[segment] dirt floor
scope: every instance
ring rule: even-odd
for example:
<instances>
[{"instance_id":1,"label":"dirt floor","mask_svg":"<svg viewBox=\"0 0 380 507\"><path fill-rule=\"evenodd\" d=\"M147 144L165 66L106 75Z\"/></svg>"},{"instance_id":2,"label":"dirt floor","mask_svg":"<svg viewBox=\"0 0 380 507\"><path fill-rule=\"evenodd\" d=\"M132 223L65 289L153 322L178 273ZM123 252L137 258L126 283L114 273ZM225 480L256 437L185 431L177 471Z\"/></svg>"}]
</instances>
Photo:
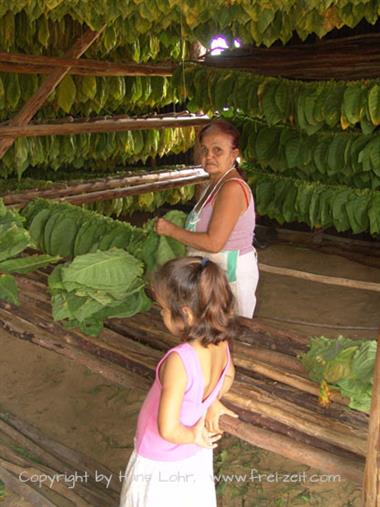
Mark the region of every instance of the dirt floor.
<instances>
[{"instance_id":1,"label":"dirt floor","mask_svg":"<svg viewBox=\"0 0 380 507\"><path fill-rule=\"evenodd\" d=\"M40 429L53 438L92 457L108 467L117 475L123 470L132 449L136 418L145 393L110 384L101 377L67 359L28 343L4 335L0 337L1 350L0 359L1 382L0 387L0 408L10 412ZM215 456L215 471L219 476L218 489L218 507L324 506L335 507L360 506L360 487L337 477L329 477L322 473L274 454L255 448L230 436L225 436ZM309 335L322 335L335 337L340 334L355 338L375 338L380 319L380 293L324 285L277 275L262 274L258 290L257 317L268 318L271 325ZM280 244L275 244L259 251L259 260L264 263L335 276L341 276L359 280L380 282L380 270L364 266L341 257L323 254L303 248ZM0 482L0 506L25 507L29 504L2 487Z\"/></svg>"}]
</instances>

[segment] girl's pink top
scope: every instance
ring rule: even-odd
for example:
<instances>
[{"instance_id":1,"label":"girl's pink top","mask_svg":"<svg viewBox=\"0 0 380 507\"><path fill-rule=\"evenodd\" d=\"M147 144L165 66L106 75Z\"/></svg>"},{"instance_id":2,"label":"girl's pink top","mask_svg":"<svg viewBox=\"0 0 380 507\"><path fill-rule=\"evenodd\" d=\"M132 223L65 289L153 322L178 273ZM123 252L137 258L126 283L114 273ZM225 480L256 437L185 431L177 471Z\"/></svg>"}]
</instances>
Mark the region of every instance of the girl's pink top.
<instances>
[{"instance_id":1,"label":"girl's pink top","mask_svg":"<svg viewBox=\"0 0 380 507\"><path fill-rule=\"evenodd\" d=\"M189 427L194 426L200 418L204 415L211 404L215 401L222 387L225 375L230 363L230 352L227 344L227 363L214 389L205 400L202 400L205 387L200 363L195 350L189 343L185 342L169 350L157 365L156 370L155 380L144 402L138 417L135 447L138 454L149 459L163 461L173 461L187 458L198 452L202 448L195 444L174 444L162 438L158 430L158 416L160 397L162 388L159 377L159 368L168 355L174 352L179 355L183 363L187 377L187 384L180 412L180 423Z\"/></svg>"},{"instance_id":2,"label":"girl's pink top","mask_svg":"<svg viewBox=\"0 0 380 507\"><path fill-rule=\"evenodd\" d=\"M254 250L252 245L254 236L255 222L256 217L255 214L254 199L250 188L246 182L239 178L232 178L225 181L236 181L242 186L245 196L246 202L248 202L248 207L240 216L226 243L223 248L223 250L238 250L240 256ZM213 211L213 204L217 193L212 196L212 197L204 206L199 215L199 220L196 226L196 232L207 232Z\"/></svg>"}]
</instances>

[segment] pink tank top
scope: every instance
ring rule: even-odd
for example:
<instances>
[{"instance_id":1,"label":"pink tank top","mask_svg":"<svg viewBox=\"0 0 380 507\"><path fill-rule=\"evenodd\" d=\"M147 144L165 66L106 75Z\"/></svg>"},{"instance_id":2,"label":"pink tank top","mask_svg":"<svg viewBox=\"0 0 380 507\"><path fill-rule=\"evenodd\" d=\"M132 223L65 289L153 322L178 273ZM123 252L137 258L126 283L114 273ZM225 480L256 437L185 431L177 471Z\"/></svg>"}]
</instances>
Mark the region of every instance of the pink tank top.
<instances>
[{"instance_id":1,"label":"pink tank top","mask_svg":"<svg viewBox=\"0 0 380 507\"><path fill-rule=\"evenodd\" d=\"M159 368L168 355L175 352L180 356L184 365L187 377L187 384L180 412L180 422L185 426L192 427L204 415L209 407L216 399L223 384L224 378L230 363L230 352L227 344L227 363L221 374L217 384L214 389L205 400L202 400L205 387L200 363L195 350L189 343L185 342L169 350L160 361L156 368L155 380L141 408L138 419L135 443L136 452L140 455L149 459L163 461L173 461L187 458L198 452L202 448L195 444L174 444L162 438L158 430L158 415L161 390L161 383L159 377Z\"/></svg>"},{"instance_id":2,"label":"pink tank top","mask_svg":"<svg viewBox=\"0 0 380 507\"><path fill-rule=\"evenodd\" d=\"M236 181L243 186L243 190L246 196L248 196L248 207L240 216L226 243L223 248L223 250L238 250L240 256L254 250L252 245L254 236L255 222L256 217L255 214L254 199L250 188L246 182L239 178L232 178L225 181ZM212 197L203 207L199 213L199 220L196 226L196 232L207 232L213 211L213 203L217 194L216 192ZM221 187L217 190L219 191Z\"/></svg>"}]
</instances>

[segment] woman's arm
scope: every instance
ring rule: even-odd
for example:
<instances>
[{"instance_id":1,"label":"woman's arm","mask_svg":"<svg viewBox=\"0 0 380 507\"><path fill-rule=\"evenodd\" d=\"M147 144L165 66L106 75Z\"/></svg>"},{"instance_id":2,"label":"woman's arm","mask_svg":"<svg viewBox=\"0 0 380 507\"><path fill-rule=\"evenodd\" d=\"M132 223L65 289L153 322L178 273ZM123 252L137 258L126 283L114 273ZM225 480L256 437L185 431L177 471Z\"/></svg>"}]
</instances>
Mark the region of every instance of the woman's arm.
<instances>
[{"instance_id":1,"label":"woman's arm","mask_svg":"<svg viewBox=\"0 0 380 507\"><path fill-rule=\"evenodd\" d=\"M159 374L162 388L158 416L158 429L161 437L172 443L179 444L188 444L195 443L203 447L212 448L216 447L215 441L219 440L220 436L211 434L204 426L204 418L200 419L194 427L187 427L180 423L180 411L185 392L187 381L187 376L181 359L177 353L171 353L161 366Z\"/></svg>"},{"instance_id":2,"label":"woman's arm","mask_svg":"<svg viewBox=\"0 0 380 507\"><path fill-rule=\"evenodd\" d=\"M216 197L213 212L207 232L201 233L188 231L169 222L163 219L158 219L156 226L156 232L161 235L171 237L191 247L213 253L221 251L226 243L241 214L246 208L244 193L240 185L233 181L229 182L227 181L223 186Z\"/></svg>"}]
</instances>

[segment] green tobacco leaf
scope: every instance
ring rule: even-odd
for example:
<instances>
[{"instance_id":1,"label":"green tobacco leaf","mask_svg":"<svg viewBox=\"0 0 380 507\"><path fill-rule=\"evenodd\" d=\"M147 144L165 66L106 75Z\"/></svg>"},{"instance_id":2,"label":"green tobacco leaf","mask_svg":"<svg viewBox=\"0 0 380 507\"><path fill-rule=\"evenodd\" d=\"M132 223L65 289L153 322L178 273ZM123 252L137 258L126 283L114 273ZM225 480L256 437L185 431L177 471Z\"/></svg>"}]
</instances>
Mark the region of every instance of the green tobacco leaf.
<instances>
[{"instance_id":1,"label":"green tobacco leaf","mask_svg":"<svg viewBox=\"0 0 380 507\"><path fill-rule=\"evenodd\" d=\"M11 275L7 274L0 274L0 299L11 303L19 306L18 292L18 288L17 287L15 278Z\"/></svg>"},{"instance_id":2,"label":"green tobacco leaf","mask_svg":"<svg viewBox=\"0 0 380 507\"><path fill-rule=\"evenodd\" d=\"M346 203L346 209L351 229L355 234L363 232L368 229L369 225L368 210L368 197L359 195L352 193L351 199Z\"/></svg>"},{"instance_id":3,"label":"green tobacco leaf","mask_svg":"<svg viewBox=\"0 0 380 507\"><path fill-rule=\"evenodd\" d=\"M36 270L46 266L50 264L58 262L60 259L60 257L54 257L47 255L32 255L34 256L25 257L17 259L13 259L1 262L0 263L0 272L7 273L28 273Z\"/></svg>"},{"instance_id":4,"label":"green tobacco leaf","mask_svg":"<svg viewBox=\"0 0 380 507\"><path fill-rule=\"evenodd\" d=\"M92 99L95 97L96 93L97 86L96 79L94 76L83 76L81 82L81 91L84 96L88 99Z\"/></svg>"},{"instance_id":5,"label":"green tobacco leaf","mask_svg":"<svg viewBox=\"0 0 380 507\"><path fill-rule=\"evenodd\" d=\"M274 128L264 128L259 131L256 137L255 146L255 151L259 160L269 160L273 155L276 148L277 142L277 136L274 135Z\"/></svg>"},{"instance_id":6,"label":"green tobacco leaf","mask_svg":"<svg viewBox=\"0 0 380 507\"><path fill-rule=\"evenodd\" d=\"M0 225L0 262L14 256L22 252L26 247L30 245L30 237L28 231L14 224L10 226L7 226Z\"/></svg>"},{"instance_id":7,"label":"green tobacco leaf","mask_svg":"<svg viewBox=\"0 0 380 507\"><path fill-rule=\"evenodd\" d=\"M369 115L373 124L377 126L380 125L380 86L376 83L369 92L368 97L368 105Z\"/></svg>"},{"instance_id":8,"label":"green tobacco leaf","mask_svg":"<svg viewBox=\"0 0 380 507\"><path fill-rule=\"evenodd\" d=\"M272 82L265 87L264 94L262 101L264 114L266 122L269 126L274 125L278 123L282 120L284 115L282 111L278 108L276 104L275 97L277 93L277 89L280 85L276 82Z\"/></svg>"},{"instance_id":9,"label":"green tobacco leaf","mask_svg":"<svg viewBox=\"0 0 380 507\"><path fill-rule=\"evenodd\" d=\"M338 232L341 231L345 231L349 229L350 225L347 214L346 209L346 204L350 195L350 190L346 190L339 193L334 197L332 204L332 213L334 221L334 225Z\"/></svg>"},{"instance_id":10,"label":"green tobacco leaf","mask_svg":"<svg viewBox=\"0 0 380 507\"><path fill-rule=\"evenodd\" d=\"M65 257L72 257L74 254L74 248L75 240L78 230L78 225L75 219L75 215L72 213L62 217L60 221L56 221L53 229L50 235L49 246L49 253L52 255L59 255Z\"/></svg>"},{"instance_id":11,"label":"green tobacco leaf","mask_svg":"<svg viewBox=\"0 0 380 507\"><path fill-rule=\"evenodd\" d=\"M29 226L29 232L31 237L39 249L44 250L44 233L46 225L50 217L51 213L51 208L42 208L34 216Z\"/></svg>"},{"instance_id":12,"label":"green tobacco leaf","mask_svg":"<svg viewBox=\"0 0 380 507\"><path fill-rule=\"evenodd\" d=\"M15 110L17 107L21 97L21 90L19 82L19 74L9 74L8 79L6 91L6 101L7 105L11 110Z\"/></svg>"},{"instance_id":13,"label":"green tobacco leaf","mask_svg":"<svg viewBox=\"0 0 380 507\"><path fill-rule=\"evenodd\" d=\"M302 150L303 144L300 136L295 134L293 138L289 140L285 147L285 151L288 168L298 167L299 163L299 159L302 154Z\"/></svg>"},{"instance_id":14,"label":"green tobacco leaf","mask_svg":"<svg viewBox=\"0 0 380 507\"><path fill-rule=\"evenodd\" d=\"M58 106L62 109L67 113L69 113L75 100L76 96L76 87L73 79L70 75L66 75L57 88L57 94L56 98Z\"/></svg>"},{"instance_id":15,"label":"green tobacco leaf","mask_svg":"<svg viewBox=\"0 0 380 507\"><path fill-rule=\"evenodd\" d=\"M363 95L361 87L356 86L358 85L354 85L352 86L347 86L343 98L343 104L342 109L347 118L351 125L354 125L360 121L360 113L362 106Z\"/></svg>"},{"instance_id":16,"label":"green tobacco leaf","mask_svg":"<svg viewBox=\"0 0 380 507\"><path fill-rule=\"evenodd\" d=\"M74 282L81 285L105 290L119 287L126 291L135 279L143 274L143 264L134 257L123 250L119 249L113 249L106 252L99 251L95 253L90 253L76 257L73 261L64 271L62 275L62 280L65 285L68 282Z\"/></svg>"}]
</instances>

